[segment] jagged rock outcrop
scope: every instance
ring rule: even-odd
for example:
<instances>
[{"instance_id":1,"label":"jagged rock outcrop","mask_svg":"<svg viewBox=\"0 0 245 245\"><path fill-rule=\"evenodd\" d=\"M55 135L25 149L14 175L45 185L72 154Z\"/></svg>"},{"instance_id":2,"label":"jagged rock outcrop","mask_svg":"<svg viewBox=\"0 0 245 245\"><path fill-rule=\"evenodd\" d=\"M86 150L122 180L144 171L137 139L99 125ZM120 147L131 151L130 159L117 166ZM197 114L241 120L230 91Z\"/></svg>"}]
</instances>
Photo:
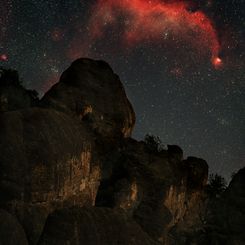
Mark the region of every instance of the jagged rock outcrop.
<instances>
[{"instance_id":1,"label":"jagged rock outcrop","mask_svg":"<svg viewBox=\"0 0 245 245\"><path fill-rule=\"evenodd\" d=\"M35 91L31 90L27 90L21 85L19 81L19 77L17 72L13 70L7 70L0 67L0 112L2 112L18 110L23 108L27 108L36 104L37 100L37 94Z\"/></svg>"},{"instance_id":2,"label":"jagged rock outcrop","mask_svg":"<svg viewBox=\"0 0 245 245\"><path fill-rule=\"evenodd\" d=\"M228 187L221 196L204 196L198 199L198 202L191 211L199 215L201 219L193 219L193 213L186 216L183 223L180 223L171 230L172 239L170 244L183 245L193 244L194 245L205 245L209 244L220 245L241 245L245 244L244 225L245 227L245 168L242 168L233 178Z\"/></svg>"},{"instance_id":3,"label":"jagged rock outcrop","mask_svg":"<svg viewBox=\"0 0 245 245\"><path fill-rule=\"evenodd\" d=\"M118 159L113 158L114 168L110 177L102 180L98 193L96 201L96 206L106 206L114 208L122 208L141 225L142 229L150 235L155 240L163 243L167 243L168 239L167 235L169 230L183 219L186 214L196 203L198 199L202 194L207 180L208 172L208 165L204 160L192 157L183 162L180 157L180 152L179 147L173 147L171 152L163 150L159 153L148 151L147 146L144 142L138 142L129 138L122 147L117 155ZM189 184L195 176L198 183L192 186ZM173 154L173 149L177 149L177 154ZM199 170L195 169L199 166Z\"/></svg>"},{"instance_id":4,"label":"jagged rock outcrop","mask_svg":"<svg viewBox=\"0 0 245 245\"><path fill-rule=\"evenodd\" d=\"M166 244L217 244L221 241L244 241L243 235L238 228L244 224L244 211L242 207L244 199L244 170L236 176L220 202L210 202L205 191L208 174L208 166L205 160L193 157L183 160L183 151L179 146L169 145L167 150L163 150L157 143L149 146L149 142L139 142L130 138L135 122L135 114L118 77L106 62L87 59L78 59L62 75L60 81L49 90L41 100L37 100L32 92L28 92L19 84L15 72L0 77L0 94L5 96L6 100L0 101L0 185L0 207L3 211L0 216L7 217L6 226L0 226L0 232L8 226L14 231L21 245L28 245L61 244ZM232 232L228 240L226 235L230 228ZM213 215L220 206L222 211L218 211L219 215ZM0 241L6 241L5 237L1 234ZM218 224L223 217L225 221L222 225ZM240 214L238 219L233 218Z\"/></svg>"}]
</instances>

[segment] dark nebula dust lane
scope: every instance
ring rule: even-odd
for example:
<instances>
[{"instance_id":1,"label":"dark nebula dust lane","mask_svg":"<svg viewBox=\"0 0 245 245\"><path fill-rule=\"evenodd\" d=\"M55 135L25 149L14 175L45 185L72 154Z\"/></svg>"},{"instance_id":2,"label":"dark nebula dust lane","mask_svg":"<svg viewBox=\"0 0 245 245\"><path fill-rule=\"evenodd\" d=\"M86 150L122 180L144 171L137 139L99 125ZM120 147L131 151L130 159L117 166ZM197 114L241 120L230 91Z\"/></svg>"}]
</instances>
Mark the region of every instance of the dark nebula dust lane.
<instances>
[{"instance_id":1,"label":"dark nebula dust lane","mask_svg":"<svg viewBox=\"0 0 245 245\"><path fill-rule=\"evenodd\" d=\"M245 165L245 96L244 87L245 75L244 10L244 2L237 0L206 0L202 1L190 0L183 1L177 0L95 0L91 1L79 0L44 1L30 0L6 0L0 6L0 66L10 67L18 70L25 86L38 90L41 95L57 82L61 74L75 58L87 57L106 60L122 80L130 100L135 108L137 121L133 137L141 140L147 132L160 136L164 144L179 144L187 155L200 156L208 161L211 172L222 173L228 180L231 173Z\"/></svg>"}]
</instances>

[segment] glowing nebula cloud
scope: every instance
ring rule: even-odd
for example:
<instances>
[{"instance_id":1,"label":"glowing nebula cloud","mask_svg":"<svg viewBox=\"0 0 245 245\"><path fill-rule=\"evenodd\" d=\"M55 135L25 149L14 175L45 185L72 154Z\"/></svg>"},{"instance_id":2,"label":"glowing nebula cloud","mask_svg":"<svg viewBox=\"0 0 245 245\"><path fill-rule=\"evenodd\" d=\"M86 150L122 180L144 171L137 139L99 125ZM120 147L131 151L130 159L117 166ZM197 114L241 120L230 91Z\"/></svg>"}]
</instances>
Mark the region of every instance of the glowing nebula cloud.
<instances>
[{"instance_id":1,"label":"glowing nebula cloud","mask_svg":"<svg viewBox=\"0 0 245 245\"><path fill-rule=\"evenodd\" d=\"M212 60L212 62L214 66L216 69L220 69L221 68L223 64L222 60L218 57L214 57Z\"/></svg>"},{"instance_id":2,"label":"glowing nebula cloud","mask_svg":"<svg viewBox=\"0 0 245 245\"><path fill-rule=\"evenodd\" d=\"M4 61L2 62L8 61L8 56L5 54L0 54L0 61Z\"/></svg>"},{"instance_id":3,"label":"glowing nebula cloud","mask_svg":"<svg viewBox=\"0 0 245 245\"><path fill-rule=\"evenodd\" d=\"M120 36L121 44L127 47L134 47L138 44L144 42L164 42L169 36L173 38L180 38L181 40L186 42L201 53L207 54L211 55L210 59L215 68L219 67L222 62L219 57L220 47L216 31L210 19L201 11L191 11L189 5L183 1L167 1L151 0L98 0L91 10L92 14L88 22L87 29L88 33L87 40L82 42L81 45L83 50L87 50L87 45L106 37L108 29L111 28L115 31L120 30ZM74 49L69 52L70 57L76 56L79 51Z\"/></svg>"}]
</instances>

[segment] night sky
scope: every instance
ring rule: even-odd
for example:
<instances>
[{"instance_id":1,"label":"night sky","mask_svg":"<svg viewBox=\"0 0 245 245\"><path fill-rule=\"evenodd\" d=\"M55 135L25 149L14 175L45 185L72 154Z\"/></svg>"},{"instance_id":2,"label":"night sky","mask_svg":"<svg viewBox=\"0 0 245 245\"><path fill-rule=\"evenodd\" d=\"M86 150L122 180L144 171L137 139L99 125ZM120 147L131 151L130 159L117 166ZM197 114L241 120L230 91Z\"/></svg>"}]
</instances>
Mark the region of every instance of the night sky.
<instances>
[{"instance_id":1,"label":"night sky","mask_svg":"<svg viewBox=\"0 0 245 245\"><path fill-rule=\"evenodd\" d=\"M25 86L38 91L41 95L57 82L60 75L75 58L88 57L106 60L120 77L136 112L137 121L133 137L143 139L146 133L150 133L159 136L165 144L178 144L184 149L185 156L192 155L204 158L210 166L211 172L217 172L229 179L232 173L245 165L245 26L245 0L205 0L201 1L161 0L97 0L92 1L74 0L0 0L0 66L17 69Z\"/></svg>"}]
</instances>

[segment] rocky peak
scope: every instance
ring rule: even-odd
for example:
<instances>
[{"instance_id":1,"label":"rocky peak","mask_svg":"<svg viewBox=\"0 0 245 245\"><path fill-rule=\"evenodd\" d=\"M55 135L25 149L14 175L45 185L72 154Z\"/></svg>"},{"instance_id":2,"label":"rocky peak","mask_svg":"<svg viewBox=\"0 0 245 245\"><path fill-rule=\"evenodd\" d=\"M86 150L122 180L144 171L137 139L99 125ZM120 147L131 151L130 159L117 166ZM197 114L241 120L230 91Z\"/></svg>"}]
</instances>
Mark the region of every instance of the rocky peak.
<instances>
[{"instance_id":1,"label":"rocky peak","mask_svg":"<svg viewBox=\"0 0 245 245\"><path fill-rule=\"evenodd\" d=\"M225 195L232 195L238 197L245 198L245 168L241 169L234 175L234 176L230 183L228 188L227 189L225 193Z\"/></svg>"},{"instance_id":2,"label":"rocky peak","mask_svg":"<svg viewBox=\"0 0 245 245\"><path fill-rule=\"evenodd\" d=\"M196 157L192 157L192 156L183 161L185 162L184 163L188 169L188 184L193 188L202 188L207 185L208 177L208 165L206 161L202 159Z\"/></svg>"},{"instance_id":3,"label":"rocky peak","mask_svg":"<svg viewBox=\"0 0 245 245\"><path fill-rule=\"evenodd\" d=\"M105 137L112 137L119 136L128 137L131 135L135 122L135 113L127 97L124 89L118 77L107 63L103 61L96 61L84 58L76 60L62 75L59 82L50 89L45 95L42 100L42 104L65 112L74 114L82 120L87 121L92 128L94 130Z\"/></svg>"},{"instance_id":4,"label":"rocky peak","mask_svg":"<svg viewBox=\"0 0 245 245\"><path fill-rule=\"evenodd\" d=\"M168 149L167 151L168 151L169 158L170 160L181 161L183 160L183 151L179 146L175 145L167 145Z\"/></svg>"}]
</instances>

